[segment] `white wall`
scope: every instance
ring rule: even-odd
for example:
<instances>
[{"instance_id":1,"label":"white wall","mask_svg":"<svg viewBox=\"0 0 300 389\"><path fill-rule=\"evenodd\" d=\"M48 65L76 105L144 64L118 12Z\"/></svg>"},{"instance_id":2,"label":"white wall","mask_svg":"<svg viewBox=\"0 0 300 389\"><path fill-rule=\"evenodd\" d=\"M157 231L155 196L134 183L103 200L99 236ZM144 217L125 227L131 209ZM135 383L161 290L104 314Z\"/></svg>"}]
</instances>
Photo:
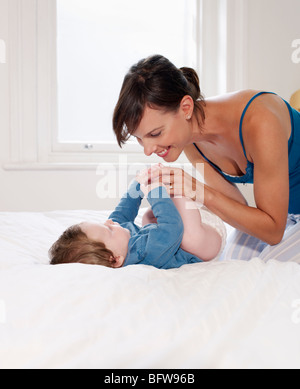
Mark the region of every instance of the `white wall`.
<instances>
[{"instance_id":1,"label":"white wall","mask_svg":"<svg viewBox=\"0 0 300 389\"><path fill-rule=\"evenodd\" d=\"M3 169L3 165L9 160L10 147L9 138L10 131L9 124L9 90L8 86L9 68L9 63L0 65L0 184L0 211L41 211L61 209L94 209L111 208L116 204L117 199L100 200L97 196L96 190L99 179L95 170L62 170L8 171ZM248 88L262 89L276 92L288 99L295 90L300 89L300 64L293 63L291 59L292 53L291 45L293 40L300 39L300 0L238 0L247 1L248 5L246 41L248 61L244 76L244 83ZM0 0L0 39L8 40L8 0Z\"/></svg>"},{"instance_id":2,"label":"white wall","mask_svg":"<svg viewBox=\"0 0 300 389\"><path fill-rule=\"evenodd\" d=\"M276 92L284 98L289 100L291 96L296 90L300 89L300 63L293 63L292 58L292 54L295 48L292 48L292 42L297 39L300 39L300 0L248 0L248 9L247 34L248 60L246 81L249 88L266 90Z\"/></svg>"}]
</instances>

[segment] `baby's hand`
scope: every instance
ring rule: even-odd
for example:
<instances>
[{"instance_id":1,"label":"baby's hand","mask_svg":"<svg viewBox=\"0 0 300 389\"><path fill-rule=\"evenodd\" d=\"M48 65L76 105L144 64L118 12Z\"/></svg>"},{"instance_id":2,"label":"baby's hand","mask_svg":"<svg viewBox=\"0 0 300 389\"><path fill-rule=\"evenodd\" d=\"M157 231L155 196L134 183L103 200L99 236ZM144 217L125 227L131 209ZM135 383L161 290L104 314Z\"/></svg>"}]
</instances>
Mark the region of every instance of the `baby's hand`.
<instances>
[{"instance_id":1,"label":"baby's hand","mask_svg":"<svg viewBox=\"0 0 300 389\"><path fill-rule=\"evenodd\" d=\"M147 170L144 170L140 172L136 175L136 181L142 185L148 185L149 183L149 169L145 169Z\"/></svg>"},{"instance_id":2,"label":"baby's hand","mask_svg":"<svg viewBox=\"0 0 300 389\"><path fill-rule=\"evenodd\" d=\"M155 183L150 184L146 185L142 185L141 183L140 188L144 194L146 198L150 192L156 188L161 187L165 187L167 191L167 189L166 186L162 183L157 182Z\"/></svg>"},{"instance_id":3,"label":"baby's hand","mask_svg":"<svg viewBox=\"0 0 300 389\"><path fill-rule=\"evenodd\" d=\"M158 164L148 169L146 169L138 173L136 177L136 181L140 183L142 185L147 185L151 183L151 178L153 174L164 167L162 164Z\"/></svg>"},{"instance_id":4,"label":"baby's hand","mask_svg":"<svg viewBox=\"0 0 300 389\"><path fill-rule=\"evenodd\" d=\"M147 196L149 192L156 188L157 187L164 186L160 179L159 181L158 181L154 183L151 182L153 173L154 173L163 168L164 166L161 164L157 164L150 168L145 170L141 171L136 177L137 182L139 182L141 186L141 189L145 196Z\"/></svg>"}]
</instances>

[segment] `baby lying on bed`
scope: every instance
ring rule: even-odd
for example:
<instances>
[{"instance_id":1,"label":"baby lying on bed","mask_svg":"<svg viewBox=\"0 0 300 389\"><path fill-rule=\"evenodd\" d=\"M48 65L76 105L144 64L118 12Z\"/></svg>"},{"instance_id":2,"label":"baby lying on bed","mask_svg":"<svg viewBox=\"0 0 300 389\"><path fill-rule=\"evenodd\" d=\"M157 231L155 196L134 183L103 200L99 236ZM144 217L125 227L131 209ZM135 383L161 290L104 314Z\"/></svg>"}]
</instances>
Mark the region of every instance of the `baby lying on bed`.
<instances>
[{"instance_id":1,"label":"baby lying on bed","mask_svg":"<svg viewBox=\"0 0 300 389\"><path fill-rule=\"evenodd\" d=\"M86 222L70 227L49 250L51 264L80 263L98 265L114 268L137 264L149 265L162 269L178 268L183 265L213 260L220 254L225 238L221 231L203 223L199 209L187 207L188 200L184 198L172 200L163 184L158 183L146 185L140 185L146 174L140 174L131 185L128 191L107 221L103 224L98 224ZM144 218L142 228L138 227L134 222L138 214L141 203L144 196L146 196L151 206L154 217L149 225L149 212Z\"/></svg>"}]
</instances>

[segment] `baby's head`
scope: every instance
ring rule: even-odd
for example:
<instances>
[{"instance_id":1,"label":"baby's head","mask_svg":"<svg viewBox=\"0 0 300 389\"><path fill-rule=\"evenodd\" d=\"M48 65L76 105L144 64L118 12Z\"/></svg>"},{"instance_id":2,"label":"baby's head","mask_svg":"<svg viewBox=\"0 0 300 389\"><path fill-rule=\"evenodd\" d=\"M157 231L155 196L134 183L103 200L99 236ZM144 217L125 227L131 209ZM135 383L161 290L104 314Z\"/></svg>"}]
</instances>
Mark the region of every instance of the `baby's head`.
<instances>
[{"instance_id":1,"label":"baby's head","mask_svg":"<svg viewBox=\"0 0 300 389\"><path fill-rule=\"evenodd\" d=\"M123 266L128 250L128 245L130 238L130 231L108 219L104 224L100 224L85 222L68 228L54 244L49 251L49 255L52 265L72 263L79 263L95 265L100 265L113 268L118 268Z\"/></svg>"}]
</instances>

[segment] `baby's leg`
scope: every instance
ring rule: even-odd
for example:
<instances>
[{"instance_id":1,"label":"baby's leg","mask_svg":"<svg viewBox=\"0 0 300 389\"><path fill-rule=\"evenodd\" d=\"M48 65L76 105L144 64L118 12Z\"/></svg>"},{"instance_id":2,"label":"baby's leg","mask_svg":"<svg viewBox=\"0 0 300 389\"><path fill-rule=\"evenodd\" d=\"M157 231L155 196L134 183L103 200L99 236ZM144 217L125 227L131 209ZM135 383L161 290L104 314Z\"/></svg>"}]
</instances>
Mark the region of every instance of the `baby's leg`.
<instances>
[{"instance_id":1,"label":"baby's leg","mask_svg":"<svg viewBox=\"0 0 300 389\"><path fill-rule=\"evenodd\" d=\"M184 233L181 248L185 251L190 253L205 261L209 261L215 258L219 254L222 244L222 239L218 232L214 228L202 223L201 215L199 210L193 201L186 198L172 198L175 205L181 216L184 226ZM144 215L142 222L142 226L149 224L154 224L158 222L150 208Z\"/></svg>"},{"instance_id":2,"label":"baby's leg","mask_svg":"<svg viewBox=\"0 0 300 389\"><path fill-rule=\"evenodd\" d=\"M142 219L142 227L149 224L157 224L157 220L154 215L152 210L150 207L145 213Z\"/></svg>"},{"instance_id":3,"label":"baby's leg","mask_svg":"<svg viewBox=\"0 0 300 389\"><path fill-rule=\"evenodd\" d=\"M202 223L200 211L192 200L185 198L172 198L174 203L181 216L184 226L184 233L181 248L186 251L205 261L209 261L215 258L219 254L222 244L222 239L218 232L214 228Z\"/></svg>"}]
</instances>

